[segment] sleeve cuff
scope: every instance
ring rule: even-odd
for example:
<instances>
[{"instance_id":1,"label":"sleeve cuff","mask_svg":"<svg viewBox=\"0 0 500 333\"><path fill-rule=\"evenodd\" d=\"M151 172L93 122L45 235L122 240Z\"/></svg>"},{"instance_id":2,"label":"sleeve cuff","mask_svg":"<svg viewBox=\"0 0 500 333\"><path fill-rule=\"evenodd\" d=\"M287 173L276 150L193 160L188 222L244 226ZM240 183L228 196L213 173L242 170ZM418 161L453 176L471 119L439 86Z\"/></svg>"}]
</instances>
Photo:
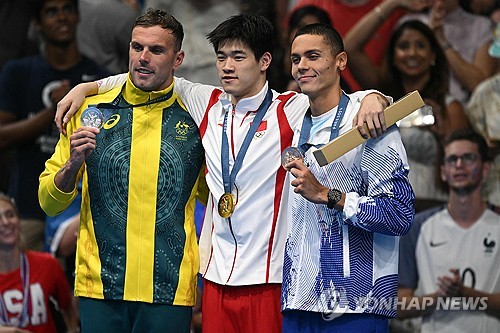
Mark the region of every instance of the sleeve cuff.
<instances>
[{"instance_id":1,"label":"sleeve cuff","mask_svg":"<svg viewBox=\"0 0 500 333\"><path fill-rule=\"evenodd\" d=\"M51 175L51 179L49 181L50 186L47 186L47 193L50 198L49 202L53 202L49 205L54 209L50 209L50 212L46 212L50 216L56 215L63 211L71 203L73 199L77 196L78 192L77 186L76 185L72 192L67 193L63 192L59 189L57 187L54 182L55 178L55 174Z\"/></svg>"},{"instance_id":2,"label":"sleeve cuff","mask_svg":"<svg viewBox=\"0 0 500 333\"><path fill-rule=\"evenodd\" d=\"M355 192L348 192L350 193L346 193L346 194L343 211L343 216L344 220L348 219L354 222L357 222L357 217L356 215L358 211L358 205L360 198L359 194Z\"/></svg>"}]
</instances>

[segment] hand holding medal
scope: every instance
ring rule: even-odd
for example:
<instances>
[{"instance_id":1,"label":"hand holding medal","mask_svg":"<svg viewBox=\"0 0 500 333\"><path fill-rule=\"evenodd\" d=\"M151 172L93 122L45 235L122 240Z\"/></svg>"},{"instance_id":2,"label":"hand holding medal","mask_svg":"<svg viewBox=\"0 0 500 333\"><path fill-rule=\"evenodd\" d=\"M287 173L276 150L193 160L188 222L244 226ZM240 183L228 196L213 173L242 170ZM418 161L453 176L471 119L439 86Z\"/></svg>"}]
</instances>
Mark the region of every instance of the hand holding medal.
<instances>
[{"instance_id":1,"label":"hand holding medal","mask_svg":"<svg viewBox=\"0 0 500 333\"><path fill-rule=\"evenodd\" d=\"M295 160L303 160L303 156L300 150L296 147L288 147L282 152L281 159L282 165L285 170L290 171L284 166L291 162Z\"/></svg>"},{"instance_id":2,"label":"hand holding medal","mask_svg":"<svg viewBox=\"0 0 500 333\"><path fill-rule=\"evenodd\" d=\"M81 119L81 125L84 126L92 127L100 129L102 126L104 122L104 118L103 114L98 108L94 107L89 107L82 112Z\"/></svg>"}]
</instances>

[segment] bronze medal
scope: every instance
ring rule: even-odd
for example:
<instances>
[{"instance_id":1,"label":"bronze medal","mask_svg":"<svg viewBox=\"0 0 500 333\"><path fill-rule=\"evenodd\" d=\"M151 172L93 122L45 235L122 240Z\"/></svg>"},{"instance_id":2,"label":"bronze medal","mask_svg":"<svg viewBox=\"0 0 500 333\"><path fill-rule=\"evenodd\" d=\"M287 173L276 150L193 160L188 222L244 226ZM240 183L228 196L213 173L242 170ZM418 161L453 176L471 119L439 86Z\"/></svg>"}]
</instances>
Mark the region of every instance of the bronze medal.
<instances>
[{"instance_id":1,"label":"bronze medal","mask_svg":"<svg viewBox=\"0 0 500 333\"><path fill-rule=\"evenodd\" d=\"M232 215L235 206L234 199L233 195L230 193L224 193L220 198L218 202L218 209L219 215L223 218L228 218Z\"/></svg>"}]
</instances>

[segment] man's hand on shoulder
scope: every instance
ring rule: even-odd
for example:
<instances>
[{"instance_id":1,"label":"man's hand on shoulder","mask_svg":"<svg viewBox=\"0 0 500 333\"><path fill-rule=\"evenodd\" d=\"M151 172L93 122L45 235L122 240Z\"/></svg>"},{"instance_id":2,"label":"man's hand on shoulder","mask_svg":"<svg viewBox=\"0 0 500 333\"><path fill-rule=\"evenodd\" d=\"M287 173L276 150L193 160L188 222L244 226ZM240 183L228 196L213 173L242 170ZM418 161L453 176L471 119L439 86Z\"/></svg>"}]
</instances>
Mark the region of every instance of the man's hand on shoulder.
<instances>
[{"instance_id":1,"label":"man's hand on shoulder","mask_svg":"<svg viewBox=\"0 0 500 333\"><path fill-rule=\"evenodd\" d=\"M360 133L365 139L372 138L376 138L382 136L387 129L383 112L390 102L382 95L378 93L370 93L362 99L360 108L353 120L352 126L357 127ZM368 128L368 133L364 125L365 122Z\"/></svg>"},{"instance_id":2,"label":"man's hand on shoulder","mask_svg":"<svg viewBox=\"0 0 500 333\"><path fill-rule=\"evenodd\" d=\"M86 96L94 95L98 93L98 84L95 82L84 82L86 83L81 83L71 89L57 104L57 109L54 121L60 133L66 136L66 125L71 117L75 114L83 103Z\"/></svg>"}]
</instances>

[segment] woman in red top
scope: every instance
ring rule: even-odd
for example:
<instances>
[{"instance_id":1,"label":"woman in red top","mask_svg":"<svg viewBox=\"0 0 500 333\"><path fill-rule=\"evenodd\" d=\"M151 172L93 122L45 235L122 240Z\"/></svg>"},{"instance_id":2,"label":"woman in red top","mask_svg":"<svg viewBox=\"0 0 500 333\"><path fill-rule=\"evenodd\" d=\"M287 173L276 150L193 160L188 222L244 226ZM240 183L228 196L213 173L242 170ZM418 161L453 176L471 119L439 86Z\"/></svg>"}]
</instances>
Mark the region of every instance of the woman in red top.
<instances>
[{"instance_id":1,"label":"woman in red top","mask_svg":"<svg viewBox=\"0 0 500 333\"><path fill-rule=\"evenodd\" d=\"M78 323L76 313L72 304L69 284L57 260L48 253L26 251L20 236L20 221L17 209L13 200L4 194L0 193L0 333L7 332L41 332L46 333L57 332L49 304L49 298L54 299L64 319L68 332L78 332Z\"/></svg>"}]
</instances>

